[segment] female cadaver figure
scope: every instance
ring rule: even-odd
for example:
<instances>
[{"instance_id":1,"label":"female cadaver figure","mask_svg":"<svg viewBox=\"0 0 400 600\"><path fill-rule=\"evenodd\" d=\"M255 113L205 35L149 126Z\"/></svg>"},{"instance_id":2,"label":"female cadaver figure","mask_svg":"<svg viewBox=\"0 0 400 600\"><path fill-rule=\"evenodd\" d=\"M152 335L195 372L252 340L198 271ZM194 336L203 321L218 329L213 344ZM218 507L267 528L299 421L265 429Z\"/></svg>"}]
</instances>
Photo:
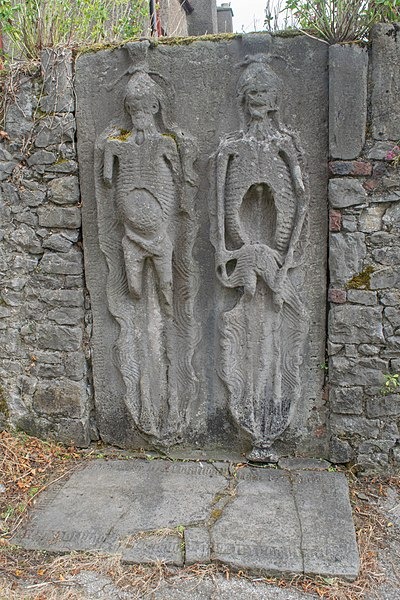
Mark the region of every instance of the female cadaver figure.
<instances>
[{"instance_id":1,"label":"female cadaver figure","mask_svg":"<svg viewBox=\"0 0 400 600\"><path fill-rule=\"evenodd\" d=\"M195 189L193 143L189 150L176 134L167 129L160 118L163 93L160 87L146 71L139 69L131 75L126 88L124 107L131 123L128 130L112 127L101 135L96 145L97 161L96 185L100 241L100 246L108 265L107 296L109 309L119 326L119 334L116 346L116 360L125 388L125 403L137 428L155 443L169 445L177 442L188 423L190 403L195 395L196 379L191 362L193 353L193 298L191 242L193 235L193 217L189 201Z\"/></svg>"},{"instance_id":2,"label":"female cadaver figure","mask_svg":"<svg viewBox=\"0 0 400 600\"><path fill-rule=\"evenodd\" d=\"M224 287L237 289L238 298L234 307L222 314L220 327L221 343L221 359L220 374L228 389L230 410L237 425L251 436L253 445L249 460L274 463L279 458L273 444L289 424L295 404L301 393L300 370L302 347L307 330L307 315L293 281L293 269L301 255L306 232L307 194L301 167L302 161L300 148L294 134L281 126L278 117L278 106L281 90L281 82L262 56L246 57L245 69L238 82L237 92L244 123L243 130L229 136L222 141L215 156L217 208L217 224L215 238L217 274Z\"/></svg>"}]
</instances>

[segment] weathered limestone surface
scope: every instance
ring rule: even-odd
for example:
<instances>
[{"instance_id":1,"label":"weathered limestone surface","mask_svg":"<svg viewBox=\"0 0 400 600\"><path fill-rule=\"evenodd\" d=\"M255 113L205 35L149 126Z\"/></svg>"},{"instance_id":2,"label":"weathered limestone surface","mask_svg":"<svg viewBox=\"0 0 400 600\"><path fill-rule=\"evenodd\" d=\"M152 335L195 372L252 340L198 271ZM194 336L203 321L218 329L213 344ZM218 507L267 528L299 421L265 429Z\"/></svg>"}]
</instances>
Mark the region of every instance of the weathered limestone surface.
<instances>
[{"instance_id":1,"label":"weathered limestone surface","mask_svg":"<svg viewBox=\"0 0 400 600\"><path fill-rule=\"evenodd\" d=\"M53 551L87 550L116 551L128 562L163 562L180 565L215 561L241 569L269 574L314 574L354 579L358 575L359 562L346 479L342 474L316 471L284 471L276 469L228 468L228 463L173 463L162 460L125 460L121 461L95 461L73 474L66 483L53 486L41 496L39 505L32 511L30 522L15 541L26 548Z\"/></svg>"},{"instance_id":2,"label":"weathered limestone surface","mask_svg":"<svg viewBox=\"0 0 400 600\"><path fill-rule=\"evenodd\" d=\"M322 374L318 366L323 359L325 253L319 242L326 237L325 210L326 111L326 48L305 37L281 38L264 34L217 42L196 42L189 45L151 47L147 42L128 44L125 48L80 56L76 66L77 118L86 274L94 311L93 358L97 420L103 439L124 446L141 446L150 442L167 446L216 444L231 448L252 448L259 459L272 457L271 445L277 441L277 452L299 445L308 453L321 453L326 439L313 433L324 420L321 392ZM290 57L291 69L283 70L280 65Z\"/></svg>"},{"instance_id":3,"label":"weathered limestone surface","mask_svg":"<svg viewBox=\"0 0 400 600\"><path fill-rule=\"evenodd\" d=\"M332 158L345 160L354 159L359 155L364 145L365 137L367 110L367 91L368 53L366 49L352 45L334 45L329 47L329 150Z\"/></svg>"},{"instance_id":4,"label":"weathered limestone surface","mask_svg":"<svg viewBox=\"0 0 400 600\"><path fill-rule=\"evenodd\" d=\"M400 90L400 50L399 27L397 23L375 25L372 34L372 92L371 96L372 108L372 135L375 140L392 140L396 142L400 137L400 110L398 101Z\"/></svg>"}]
</instances>

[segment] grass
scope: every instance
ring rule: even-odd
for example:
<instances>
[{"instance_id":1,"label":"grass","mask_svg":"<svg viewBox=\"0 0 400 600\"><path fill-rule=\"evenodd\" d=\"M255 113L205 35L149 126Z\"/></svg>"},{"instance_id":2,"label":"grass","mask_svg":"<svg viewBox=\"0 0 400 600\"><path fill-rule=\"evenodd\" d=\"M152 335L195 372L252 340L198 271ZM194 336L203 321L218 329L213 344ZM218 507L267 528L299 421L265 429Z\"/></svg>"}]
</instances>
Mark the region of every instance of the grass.
<instances>
[{"instance_id":1,"label":"grass","mask_svg":"<svg viewBox=\"0 0 400 600\"><path fill-rule=\"evenodd\" d=\"M7 540L13 535L21 523L28 509L33 503L37 495L51 483L67 475L75 466L80 455L75 449L69 449L50 442L45 442L22 433L13 434L3 431L0 435L0 481L5 487L6 491L0 495L0 540Z\"/></svg>"},{"instance_id":2,"label":"grass","mask_svg":"<svg viewBox=\"0 0 400 600\"><path fill-rule=\"evenodd\" d=\"M172 590L184 582L193 590L204 580L214 580L218 578L247 580L264 590L266 585L287 589L288 595L295 589L307 593L313 593L326 600L362 600L367 593L372 593L383 580L384 576L379 570L378 553L393 529L387 519L377 508L376 501L384 497L389 486L395 487L400 491L400 477L384 479L376 478L357 478L351 472L347 473L361 559L361 570L359 578L354 583L319 577L314 578L298 576L288 580L271 577L253 576L245 572L236 573L222 565L211 564L174 568L162 564L146 565L128 565L123 563L119 555L109 555L92 552L72 552L62 556L36 551L27 551L13 545L10 538L23 521L29 507L33 505L39 493L51 483L67 476L84 461L101 455L111 458L127 458L126 453L107 448L95 448L88 451L79 451L25 435L2 432L0 436L0 473L7 492L0 494L1 525L0 546L0 600L80 600L84 597L74 578L81 573L94 572L109 579L119 590L127 592L132 600L150 598L153 592L163 585ZM184 525L175 528L156 531L152 535L184 535Z\"/></svg>"}]
</instances>

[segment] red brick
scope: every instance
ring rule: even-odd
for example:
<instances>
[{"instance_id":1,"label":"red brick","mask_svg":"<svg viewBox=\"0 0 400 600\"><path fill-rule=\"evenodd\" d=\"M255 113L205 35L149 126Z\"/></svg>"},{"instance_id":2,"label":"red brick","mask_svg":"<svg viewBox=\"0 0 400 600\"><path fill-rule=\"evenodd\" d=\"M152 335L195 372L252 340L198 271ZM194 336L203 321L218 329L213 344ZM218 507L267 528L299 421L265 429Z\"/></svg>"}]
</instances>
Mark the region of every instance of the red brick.
<instances>
[{"instance_id":1,"label":"red brick","mask_svg":"<svg viewBox=\"0 0 400 600\"><path fill-rule=\"evenodd\" d=\"M330 175L351 176L366 176L371 175L372 171L372 167L371 163L364 161L330 161L329 164L329 171Z\"/></svg>"},{"instance_id":2,"label":"red brick","mask_svg":"<svg viewBox=\"0 0 400 600\"><path fill-rule=\"evenodd\" d=\"M376 189L378 187L379 183L380 182L376 179L368 179L363 183L363 187L368 191L372 191Z\"/></svg>"},{"instance_id":3,"label":"red brick","mask_svg":"<svg viewBox=\"0 0 400 600\"><path fill-rule=\"evenodd\" d=\"M329 212L329 230L333 232L337 232L341 230L342 222L342 215L340 211L331 209Z\"/></svg>"},{"instance_id":4,"label":"red brick","mask_svg":"<svg viewBox=\"0 0 400 600\"><path fill-rule=\"evenodd\" d=\"M328 299L329 301L337 304L341 304L346 302L347 296L346 291L341 289L329 289L328 294Z\"/></svg>"},{"instance_id":5,"label":"red brick","mask_svg":"<svg viewBox=\"0 0 400 600\"><path fill-rule=\"evenodd\" d=\"M356 161L353 163L354 167L352 173L350 173L351 175L360 176L367 176L372 174L372 164L364 161Z\"/></svg>"}]
</instances>

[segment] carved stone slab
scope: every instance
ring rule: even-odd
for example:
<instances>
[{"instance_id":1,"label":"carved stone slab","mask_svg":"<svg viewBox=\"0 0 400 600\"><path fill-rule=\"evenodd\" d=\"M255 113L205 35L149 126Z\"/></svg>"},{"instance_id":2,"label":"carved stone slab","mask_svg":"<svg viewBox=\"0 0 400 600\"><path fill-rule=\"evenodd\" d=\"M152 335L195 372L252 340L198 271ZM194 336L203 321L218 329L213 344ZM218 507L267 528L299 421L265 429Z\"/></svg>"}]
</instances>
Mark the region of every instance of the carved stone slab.
<instances>
[{"instance_id":1,"label":"carved stone slab","mask_svg":"<svg viewBox=\"0 0 400 600\"><path fill-rule=\"evenodd\" d=\"M142 460L105 461L93 461L82 470L75 472L65 484L54 486L40 498L40 502L21 541L24 547L31 549L47 548L57 552L100 549L121 552L129 562L154 562L158 560L179 564L183 562L181 533L178 527L186 524L206 522L212 509L212 502L217 493L226 486L226 479L211 464L195 463L173 463L161 460L148 461Z\"/></svg>"},{"instance_id":2,"label":"carved stone slab","mask_svg":"<svg viewBox=\"0 0 400 600\"><path fill-rule=\"evenodd\" d=\"M344 475L336 473L295 471L290 473L278 470L253 470L240 471L236 500L226 508L221 518L213 528L212 535L214 559L239 568L248 568L277 573L290 573L301 572L326 576L336 576L351 580L356 578L359 570L359 558L349 500L347 483Z\"/></svg>"},{"instance_id":3,"label":"carved stone slab","mask_svg":"<svg viewBox=\"0 0 400 600\"><path fill-rule=\"evenodd\" d=\"M268 468L241 468L228 472L228 463L216 465L204 462L172 462L164 460L108 460L92 462L73 474L67 482L53 485L41 495L27 525L14 541L26 548L60 552L76 550L95 550L121 553L125 561L137 563L163 562L180 565L215 561L254 572L287 574L315 574L353 579L358 575L359 563L346 479L342 474L311 471L286 471Z\"/></svg>"},{"instance_id":4,"label":"carved stone slab","mask_svg":"<svg viewBox=\"0 0 400 600\"><path fill-rule=\"evenodd\" d=\"M271 461L298 448L312 455L323 455L326 444L324 404L322 398L325 324L326 246L327 48L306 36L288 38L259 34L223 41L200 41L178 46L138 42L113 51L107 50L81 56L76 65L78 148L83 206L83 230L87 281L93 309L93 365L96 425L103 440L125 447L220 447L250 452L252 460Z\"/></svg>"}]
</instances>

